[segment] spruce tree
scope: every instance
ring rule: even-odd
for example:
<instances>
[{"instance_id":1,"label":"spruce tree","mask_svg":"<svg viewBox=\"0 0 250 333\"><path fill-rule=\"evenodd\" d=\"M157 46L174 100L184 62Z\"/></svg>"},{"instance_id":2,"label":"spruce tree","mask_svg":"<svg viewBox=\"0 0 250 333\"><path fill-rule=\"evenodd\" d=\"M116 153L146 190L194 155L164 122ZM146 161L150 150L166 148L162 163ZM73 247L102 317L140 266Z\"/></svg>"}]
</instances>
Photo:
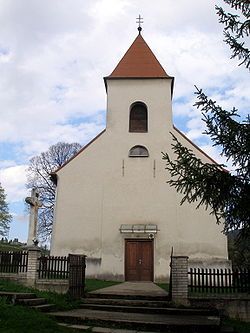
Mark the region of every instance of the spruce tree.
<instances>
[{"instance_id":1,"label":"spruce tree","mask_svg":"<svg viewBox=\"0 0 250 333\"><path fill-rule=\"evenodd\" d=\"M185 147L173 135L173 142L172 146L175 158L173 161L168 153L163 153L163 159L167 162L166 169L170 172L171 178L168 182L170 185L175 187L177 191L183 195L181 203L188 202L197 202L197 208L203 205L215 216L218 223L223 221L224 225L224 232L228 232L232 230L239 230L242 237L250 237L250 164L249 160L250 156L250 121L249 114L243 121L239 121L239 111L235 107L230 111L225 110L205 95L201 89L196 88L197 100L195 106L200 109L207 128L205 134L209 135L214 145L221 147L221 155L234 166L234 171L230 172L225 169L223 165L205 163L195 156L191 150ZM225 25L224 30L225 42L229 45L232 50L232 58L238 57L240 61L240 65L244 65L248 70L250 63L250 54L249 50L242 39L250 34L250 6L249 1L243 0L223 0L242 15L227 13L221 8L216 7L220 22ZM241 22L239 17L244 17L245 21Z\"/></svg>"},{"instance_id":2,"label":"spruce tree","mask_svg":"<svg viewBox=\"0 0 250 333\"><path fill-rule=\"evenodd\" d=\"M0 182L0 236L7 236L9 229L9 225L12 219L12 216L10 215L8 205L6 201L6 195L4 190Z\"/></svg>"}]
</instances>

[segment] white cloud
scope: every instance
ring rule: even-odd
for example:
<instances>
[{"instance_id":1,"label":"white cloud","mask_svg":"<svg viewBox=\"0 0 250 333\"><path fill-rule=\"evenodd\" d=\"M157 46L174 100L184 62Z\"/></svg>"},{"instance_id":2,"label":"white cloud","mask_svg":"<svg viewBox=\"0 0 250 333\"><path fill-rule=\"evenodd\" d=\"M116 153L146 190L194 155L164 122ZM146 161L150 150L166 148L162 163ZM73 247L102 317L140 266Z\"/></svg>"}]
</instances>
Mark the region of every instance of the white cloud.
<instances>
[{"instance_id":1,"label":"white cloud","mask_svg":"<svg viewBox=\"0 0 250 333\"><path fill-rule=\"evenodd\" d=\"M42 137L39 135L28 142L24 142L22 148L23 152L27 154L27 156L31 157L38 154L43 151L46 151L50 146L59 141L68 142L79 142L85 144L97 135L104 127L103 125L99 125L95 123L83 123L75 126L70 124L60 125L56 125L52 128L45 131L46 135Z\"/></svg>"},{"instance_id":2,"label":"white cloud","mask_svg":"<svg viewBox=\"0 0 250 333\"><path fill-rule=\"evenodd\" d=\"M10 223L9 237L7 238L11 239L18 238L19 240L20 241L25 242L27 241L28 229L28 223L29 217L27 212L27 214L23 213L17 213L14 211L10 211L11 214L13 218L11 224ZM23 210L24 212L24 208L23 206Z\"/></svg>"},{"instance_id":3,"label":"white cloud","mask_svg":"<svg viewBox=\"0 0 250 333\"><path fill-rule=\"evenodd\" d=\"M186 96L189 101L193 96L194 84L207 89L222 88L226 76L227 84L231 83L231 90L239 100L243 98L244 91L249 90L246 79L240 80L236 73L234 62L228 60L229 51L222 41L222 29L217 22L213 3L196 0L160 1L156 5L149 1L144 1L139 4L134 1L122 0L75 1L63 0L37 2L25 0L21 3L1 1L0 19L4 27L0 32L1 42L1 49L9 51L4 54L12 54L8 62L1 64L0 92L1 108L0 140L11 142L22 142L25 153L33 140L33 146L42 148L50 145L53 140L57 141L62 132L59 128L65 127L66 136L71 142L73 138L69 133L75 134L76 128L69 129L67 122L72 116L87 116L98 117L98 111L105 108L105 92L102 77L110 73L126 50L136 35L135 19L140 12L144 17L145 38L168 72L176 77L174 97ZM235 81L240 82L241 88L233 90ZM184 112L179 106L178 112ZM43 134L54 132L48 136Z\"/></svg>"},{"instance_id":4,"label":"white cloud","mask_svg":"<svg viewBox=\"0 0 250 333\"><path fill-rule=\"evenodd\" d=\"M6 63L10 62L12 58L12 54L7 51L3 50L2 51L0 47L0 63Z\"/></svg>"},{"instance_id":5,"label":"white cloud","mask_svg":"<svg viewBox=\"0 0 250 333\"><path fill-rule=\"evenodd\" d=\"M90 10L89 15L93 17L93 19L99 22L99 24L107 23L113 19L119 19L121 15L125 14L125 12L131 5L131 1L121 0L120 1L114 0L101 0L93 2L94 4Z\"/></svg>"},{"instance_id":6,"label":"white cloud","mask_svg":"<svg viewBox=\"0 0 250 333\"><path fill-rule=\"evenodd\" d=\"M15 164L16 164L14 160L0 160L0 170L3 169L10 167L15 166Z\"/></svg>"},{"instance_id":7,"label":"white cloud","mask_svg":"<svg viewBox=\"0 0 250 333\"><path fill-rule=\"evenodd\" d=\"M0 179L1 183L7 194L7 200L8 202L12 202L23 201L27 195L29 191L25 188L26 178L26 173L27 165L18 165L14 166L8 167L4 169L0 169Z\"/></svg>"}]
</instances>

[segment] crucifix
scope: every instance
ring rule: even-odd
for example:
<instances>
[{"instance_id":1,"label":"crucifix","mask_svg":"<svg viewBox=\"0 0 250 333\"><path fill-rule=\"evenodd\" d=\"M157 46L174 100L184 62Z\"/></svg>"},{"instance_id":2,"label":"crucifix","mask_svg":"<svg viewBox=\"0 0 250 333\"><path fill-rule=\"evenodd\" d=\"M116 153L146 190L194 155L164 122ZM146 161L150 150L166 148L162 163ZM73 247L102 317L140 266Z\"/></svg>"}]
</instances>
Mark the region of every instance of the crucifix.
<instances>
[{"instance_id":1,"label":"crucifix","mask_svg":"<svg viewBox=\"0 0 250 333\"><path fill-rule=\"evenodd\" d=\"M138 20L135 22L139 24L138 28L139 34L141 33L142 29L141 24L143 23L143 19L139 14L139 17L135 19Z\"/></svg>"},{"instance_id":2,"label":"crucifix","mask_svg":"<svg viewBox=\"0 0 250 333\"><path fill-rule=\"evenodd\" d=\"M37 230L38 214L38 210L42 205L41 201L39 201L39 194L36 189L32 189L31 192L31 197L26 197L25 201L30 205L30 209L29 228L29 232L28 237L27 246L33 246L38 244L37 237Z\"/></svg>"}]
</instances>

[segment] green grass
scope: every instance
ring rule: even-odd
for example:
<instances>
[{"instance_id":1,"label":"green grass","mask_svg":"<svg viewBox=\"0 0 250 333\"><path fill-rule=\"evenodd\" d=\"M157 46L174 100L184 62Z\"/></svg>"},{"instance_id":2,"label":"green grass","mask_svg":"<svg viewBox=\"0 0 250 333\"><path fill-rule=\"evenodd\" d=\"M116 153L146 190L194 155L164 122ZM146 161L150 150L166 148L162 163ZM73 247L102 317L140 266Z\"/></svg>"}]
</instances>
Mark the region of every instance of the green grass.
<instances>
[{"instance_id":1,"label":"green grass","mask_svg":"<svg viewBox=\"0 0 250 333\"><path fill-rule=\"evenodd\" d=\"M55 304L55 309L58 310L68 310L79 307L80 301L75 300L71 299L68 295L60 294L54 292L44 291L40 291L36 289L26 287L20 284L18 284L14 282L6 280L1 280L0 278L0 291L21 292L28 292L35 293L37 297L47 298L48 303L53 304Z\"/></svg>"},{"instance_id":2,"label":"green grass","mask_svg":"<svg viewBox=\"0 0 250 333\"><path fill-rule=\"evenodd\" d=\"M0 298L0 332L11 333L51 333L83 332L80 330L72 329L65 327L58 326L55 321L44 314L32 309L25 307L16 305L8 304L5 298ZM67 310L79 307L80 301L72 300L69 296L52 292L41 291L31 288L26 287L13 281L3 280L0 279L0 291L29 292L35 293L39 297L43 297L47 299L49 303L56 305L56 310ZM117 284L117 282L96 280L94 279L87 279L86 284L87 292Z\"/></svg>"},{"instance_id":3,"label":"green grass","mask_svg":"<svg viewBox=\"0 0 250 333\"><path fill-rule=\"evenodd\" d=\"M38 297L42 297L47 299L48 303L55 304L57 310L68 310L79 307L80 301L74 300L70 298L67 294L59 294L54 292L42 291L24 286L20 284L16 283L12 281L4 280L0 279L0 291L21 292L28 292L35 293ZM93 279L86 279L86 292L88 292L118 284L120 282L109 281L105 281Z\"/></svg>"},{"instance_id":4,"label":"green grass","mask_svg":"<svg viewBox=\"0 0 250 333\"><path fill-rule=\"evenodd\" d=\"M169 284L167 283L156 283L156 285L157 285L163 289L168 292L169 290Z\"/></svg>"},{"instance_id":5,"label":"green grass","mask_svg":"<svg viewBox=\"0 0 250 333\"><path fill-rule=\"evenodd\" d=\"M81 330L71 329L57 325L56 321L44 314L37 311L36 310L21 306L9 304L6 299L0 297L0 332L11 333L51 333L83 332ZM26 287L13 281L3 280L0 279L0 291L27 292L33 292L39 297L45 297L50 304L55 304L57 310L67 310L79 307L80 301L76 301L71 299L66 295L59 294L51 292L39 291L35 289ZM93 279L87 279L86 284L87 292L117 284L119 282L97 280Z\"/></svg>"},{"instance_id":6,"label":"green grass","mask_svg":"<svg viewBox=\"0 0 250 333\"><path fill-rule=\"evenodd\" d=\"M0 314L1 312L0 321L0 332L9 333L46 333L60 333L79 332L83 331L63 327L59 326L53 319L33 309L28 308L16 305L8 304L6 299L0 297Z\"/></svg>"},{"instance_id":7,"label":"green grass","mask_svg":"<svg viewBox=\"0 0 250 333\"><path fill-rule=\"evenodd\" d=\"M19 245L16 245L0 243L0 252L2 251L6 252L4 251L22 251L23 249L23 247Z\"/></svg>"},{"instance_id":8,"label":"green grass","mask_svg":"<svg viewBox=\"0 0 250 333\"><path fill-rule=\"evenodd\" d=\"M250 322L245 322L238 320L230 319L226 319L222 321L225 325L233 327L236 332L239 333L249 333L250 331Z\"/></svg>"},{"instance_id":9,"label":"green grass","mask_svg":"<svg viewBox=\"0 0 250 333\"><path fill-rule=\"evenodd\" d=\"M86 279L86 292L89 292L103 288L105 288L114 285L119 284L122 282L112 281L101 280L93 279Z\"/></svg>"}]
</instances>

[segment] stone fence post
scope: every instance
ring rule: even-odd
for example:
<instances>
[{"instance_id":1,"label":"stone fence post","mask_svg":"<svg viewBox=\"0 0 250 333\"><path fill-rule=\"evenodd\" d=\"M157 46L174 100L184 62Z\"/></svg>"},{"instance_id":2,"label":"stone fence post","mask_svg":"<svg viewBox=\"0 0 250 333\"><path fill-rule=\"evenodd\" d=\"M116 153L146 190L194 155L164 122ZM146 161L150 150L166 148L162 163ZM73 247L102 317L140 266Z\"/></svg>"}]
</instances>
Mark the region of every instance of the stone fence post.
<instances>
[{"instance_id":1,"label":"stone fence post","mask_svg":"<svg viewBox=\"0 0 250 333\"><path fill-rule=\"evenodd\" d=\"M185 305L188 303L188 257L186 256L172 256L172 268L171 266L172 272L172 300L177 303Z\"/></svg>"},{"instance_id":2,"label":"stone fence post","mask_svg":"<svg viewBox=\"0 0 250 333\"><path fill-rule=\"evenodd\" d=\"M33 286L34 288L37 279L38 277L38 273L39 263L38 258L40 257L41 253L40 249L39 249L35 247L28 249L28 260L27 275L27 279L26 284L29 286Z\"/></svg>"}]
</instances>

